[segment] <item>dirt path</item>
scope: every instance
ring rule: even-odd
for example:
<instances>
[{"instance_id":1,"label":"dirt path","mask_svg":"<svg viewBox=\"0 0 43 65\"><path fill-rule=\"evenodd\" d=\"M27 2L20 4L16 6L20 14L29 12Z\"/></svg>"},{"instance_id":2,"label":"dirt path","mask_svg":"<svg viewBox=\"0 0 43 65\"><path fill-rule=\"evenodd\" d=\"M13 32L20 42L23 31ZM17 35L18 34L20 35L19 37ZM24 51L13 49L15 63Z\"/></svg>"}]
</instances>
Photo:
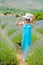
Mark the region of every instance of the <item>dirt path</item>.
<instances>
[{"instance_id":1,"label":"dirt path","mask_svg":"<svg viewBox=\"0 0 43 65\"><path fill-rule=\"evenodd\" d=\"M19 64L17 65L27 65L27 62L22 60L22 54L16 54L17 57L19 61Z\"/></svg>"},{"instance_id":2,"label":"dirt path","mask_svg":"<svg viewBox=\"0 0 43 65\"><path fill-rule=\"evenodd\" d=\"M6 14L8 15L0 14L0 16L12 16L12 14Z\"/></svg>"},{"instance_id":3,"label":"dirt path","mask_svg":"<svg viewBox=\"0 0 43 65\"><path fill-rule=\"evenodd\" d=\"M4 14L0 14L0 16L4 16Z\"/></svg>"}]
</instances>

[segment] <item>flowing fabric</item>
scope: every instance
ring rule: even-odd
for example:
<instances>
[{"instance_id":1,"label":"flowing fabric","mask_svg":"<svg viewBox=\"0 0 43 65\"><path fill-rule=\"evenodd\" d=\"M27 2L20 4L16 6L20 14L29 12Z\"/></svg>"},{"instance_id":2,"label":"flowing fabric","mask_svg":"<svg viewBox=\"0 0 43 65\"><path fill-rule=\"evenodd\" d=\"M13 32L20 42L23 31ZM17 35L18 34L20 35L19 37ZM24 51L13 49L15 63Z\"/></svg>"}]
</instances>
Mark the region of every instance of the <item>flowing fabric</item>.
<instances>
[{"instance_id":1,"label":"flowing fabric","mask_svg":"<svg viewBox=\"0 0 43 65\"><path fill-rule=\"evenodd\" d=\"M26 24L23 26L23 30L22 39L22 50L24 53L24 60L25 60L29 51L29 48L31 44L32 40L32 24Z\"/></svg>"}]
</instances>

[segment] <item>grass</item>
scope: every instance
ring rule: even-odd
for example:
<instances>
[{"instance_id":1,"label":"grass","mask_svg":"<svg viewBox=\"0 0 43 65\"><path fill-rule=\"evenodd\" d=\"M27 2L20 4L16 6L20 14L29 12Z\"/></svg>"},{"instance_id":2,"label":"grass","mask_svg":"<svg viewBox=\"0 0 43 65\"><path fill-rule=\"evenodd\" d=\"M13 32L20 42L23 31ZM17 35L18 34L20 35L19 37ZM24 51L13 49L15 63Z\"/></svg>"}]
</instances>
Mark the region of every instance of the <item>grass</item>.
<instances>
[{"instance_id":1,"label":"grass","mask_svg":"<svg viewBox=\"0 0 43 65\"><path fill-rule=\"evenodd\" d=\"M6 24L2 24L1 27L3 30L5 28Z\"/></svg>"},{"instance_id":2,"label":"grass","mask_svg":"<svg viewBox=\"0 0 43 65\"><path fill-rule=\"evenodd\" d=\"M0 24L2 22L1 18L0 20Z\"/></svg>"},{"instance_id":3,"label":"grass","mask_svg":"<svg viewBox=\"0 0 43 65\"><path fill-rule=\"evenodd\" d=\"M43 35L43 28L38 28L37 31L41 34Z\"/></svg>"},{"instance_id":4,"label":"grass","mask_svg":"<svg viewBox=\"0 0 43 65\"><path fill-rule=\"evenodd\" d=\"M12 48L9 45L8 42L5 41L5 39L3 41L1 37L2 35L0 34L0 39L1 41L0 41L0 65L18 65L18 61L15 54L15 50L12 50ZM43 46L40 47L37 47L31 51L34 51L34 53L30 55L28 58L28 65L43 65L43 53L42 53L43 52ZM28 12L23 10L20 10L20 9L10 9L10 12L8 8L8 13L7 10L3 10L4 12L3 13L4 15L11 14L11 13L15 13L15 17L19 17L19 16L22 16L25 15L26 12ZM18 35L12 37L12 40L15 44L18 44L19 46L21 46L21 42L22 42L22 35L21 34L18 34ZM35 17L35 20L43 20L43 12L30 12L33 13ZM32 42L34 44L34 42L40 39L41 38L36 35L36 34L32 34ZM8 36L9 36L14 33L16 30L15 29L10 29L7 33ZM37 29L37 31L43 35L43 28ZM6 26L6 24L1 25L1 28L4 29L4 27ZM0 23L1 23L1 20L0 20ZM16 51L17 52L18 50ZM29 12L29 11L28 11Z\"/></svg>"},{"instance_id":5,"label":"grass","mask_svg":"<svg viewBox=\"0 0 43 65\"><path fill-rule=\"evenodd\" d=\"M0 65L18 65L18 61L16 57L15 52L8 44L7 42L2 39L0 42Z\"/></svg>"},{"instance_id":6,"label":"grass","mask_svg":"<svg viewBox=\"0 0 43 65\"><path fill-rule=\"evenodd\" d=\"M36 35L37 34L32 34L32 43L36 42L35 41L40 39L41 38Z\"/></svg>"},{"instance_id":7,"label":"grass","mask_svg":"<svg viewBox=\"0 0 43 65\"><path fill-rule=\"evenodd\" d=\"M19 45L21 45L22 39L22 35L20 34L15 36L12 38L12 40L13 42ZM35 41L40 39L41 38L36 35L37 34L32 34L32 43L36 42Z\"/></svg>"},{"instance_id":8,"label":"grass","mask_svg":"<svg viewBox=\"0 0 43 65\"><path fill-rule=\"evenodd\" d=\"M20 34L18 35L17 35L14 37L12 39L13 42L19 44L17 45L21 45L22 37L22 35Z\"/></svg>"},{"instance_id":9,"label":"grass","mask_svg":"<svg viewBox=\"0 0 43 65\"><path fill-rule=\"evenodd\" d=\"M28 56L28 64L26 65L43 65L43 44L42 46L40 42L40 46L36 47L34 47L36 48L32 50L33 52L34 53L30 53L32 54Z\"/></svg>"},{"instance_id":10,"label":"grass","mask_svg":"<svg viewBox=\"0 0 43 65\"><path fill-rule=\"evenodd\" d=\"M10 29L7 33L8 37L9 36L15 32L17 30L15 29Z\"/></svg>"}]
</instances>

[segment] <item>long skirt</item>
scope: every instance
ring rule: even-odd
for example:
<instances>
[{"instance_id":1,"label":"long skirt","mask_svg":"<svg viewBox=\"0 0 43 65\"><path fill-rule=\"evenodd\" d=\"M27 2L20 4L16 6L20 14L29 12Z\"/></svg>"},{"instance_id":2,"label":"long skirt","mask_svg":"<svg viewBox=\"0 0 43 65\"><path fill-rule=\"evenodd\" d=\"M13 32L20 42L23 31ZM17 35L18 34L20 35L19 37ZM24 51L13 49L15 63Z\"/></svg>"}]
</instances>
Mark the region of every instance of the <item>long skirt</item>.
<instances>
[{"instance_id":1,"label":"long skirt","mask_svg":"<svg viewBox=\"0 0 43 65\"><path fill-rule=\"evenodd\" d=\"M27 57L29 52L29 48L32 42L32 33L31 28L32 30L31 25L27 26L25 25L23 29L22 40L22 52L24 53L24 57L23 57L25 61Z\"/></svg>"}]
</instances>

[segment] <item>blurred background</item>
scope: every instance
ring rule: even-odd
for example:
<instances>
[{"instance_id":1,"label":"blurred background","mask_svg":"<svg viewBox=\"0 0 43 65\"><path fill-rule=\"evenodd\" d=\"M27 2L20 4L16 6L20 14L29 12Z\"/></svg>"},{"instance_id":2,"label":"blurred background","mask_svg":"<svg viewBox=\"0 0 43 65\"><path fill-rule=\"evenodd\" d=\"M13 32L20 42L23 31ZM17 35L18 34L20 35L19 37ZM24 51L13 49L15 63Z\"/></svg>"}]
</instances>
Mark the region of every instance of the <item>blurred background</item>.
<instances>
[{"instance_id":1,"label":"blurred background","mask_svg":"<svg viewBox=\"0 0 43 65\"><path fill-rule=\"evenodd\" d=\"M32 31L32 43L29 50L28 57L26 61L27 65L43 65L43 0L0 0L0 65L18 65L19 63L19 61L16 55L17 54L21 54L21 50L22 36L22 26L15 26L15 24L18 20L18 17L21 17L27 13L32 13L34 16L35 17L34 24Z\"/></svg>"}]
</instances>

